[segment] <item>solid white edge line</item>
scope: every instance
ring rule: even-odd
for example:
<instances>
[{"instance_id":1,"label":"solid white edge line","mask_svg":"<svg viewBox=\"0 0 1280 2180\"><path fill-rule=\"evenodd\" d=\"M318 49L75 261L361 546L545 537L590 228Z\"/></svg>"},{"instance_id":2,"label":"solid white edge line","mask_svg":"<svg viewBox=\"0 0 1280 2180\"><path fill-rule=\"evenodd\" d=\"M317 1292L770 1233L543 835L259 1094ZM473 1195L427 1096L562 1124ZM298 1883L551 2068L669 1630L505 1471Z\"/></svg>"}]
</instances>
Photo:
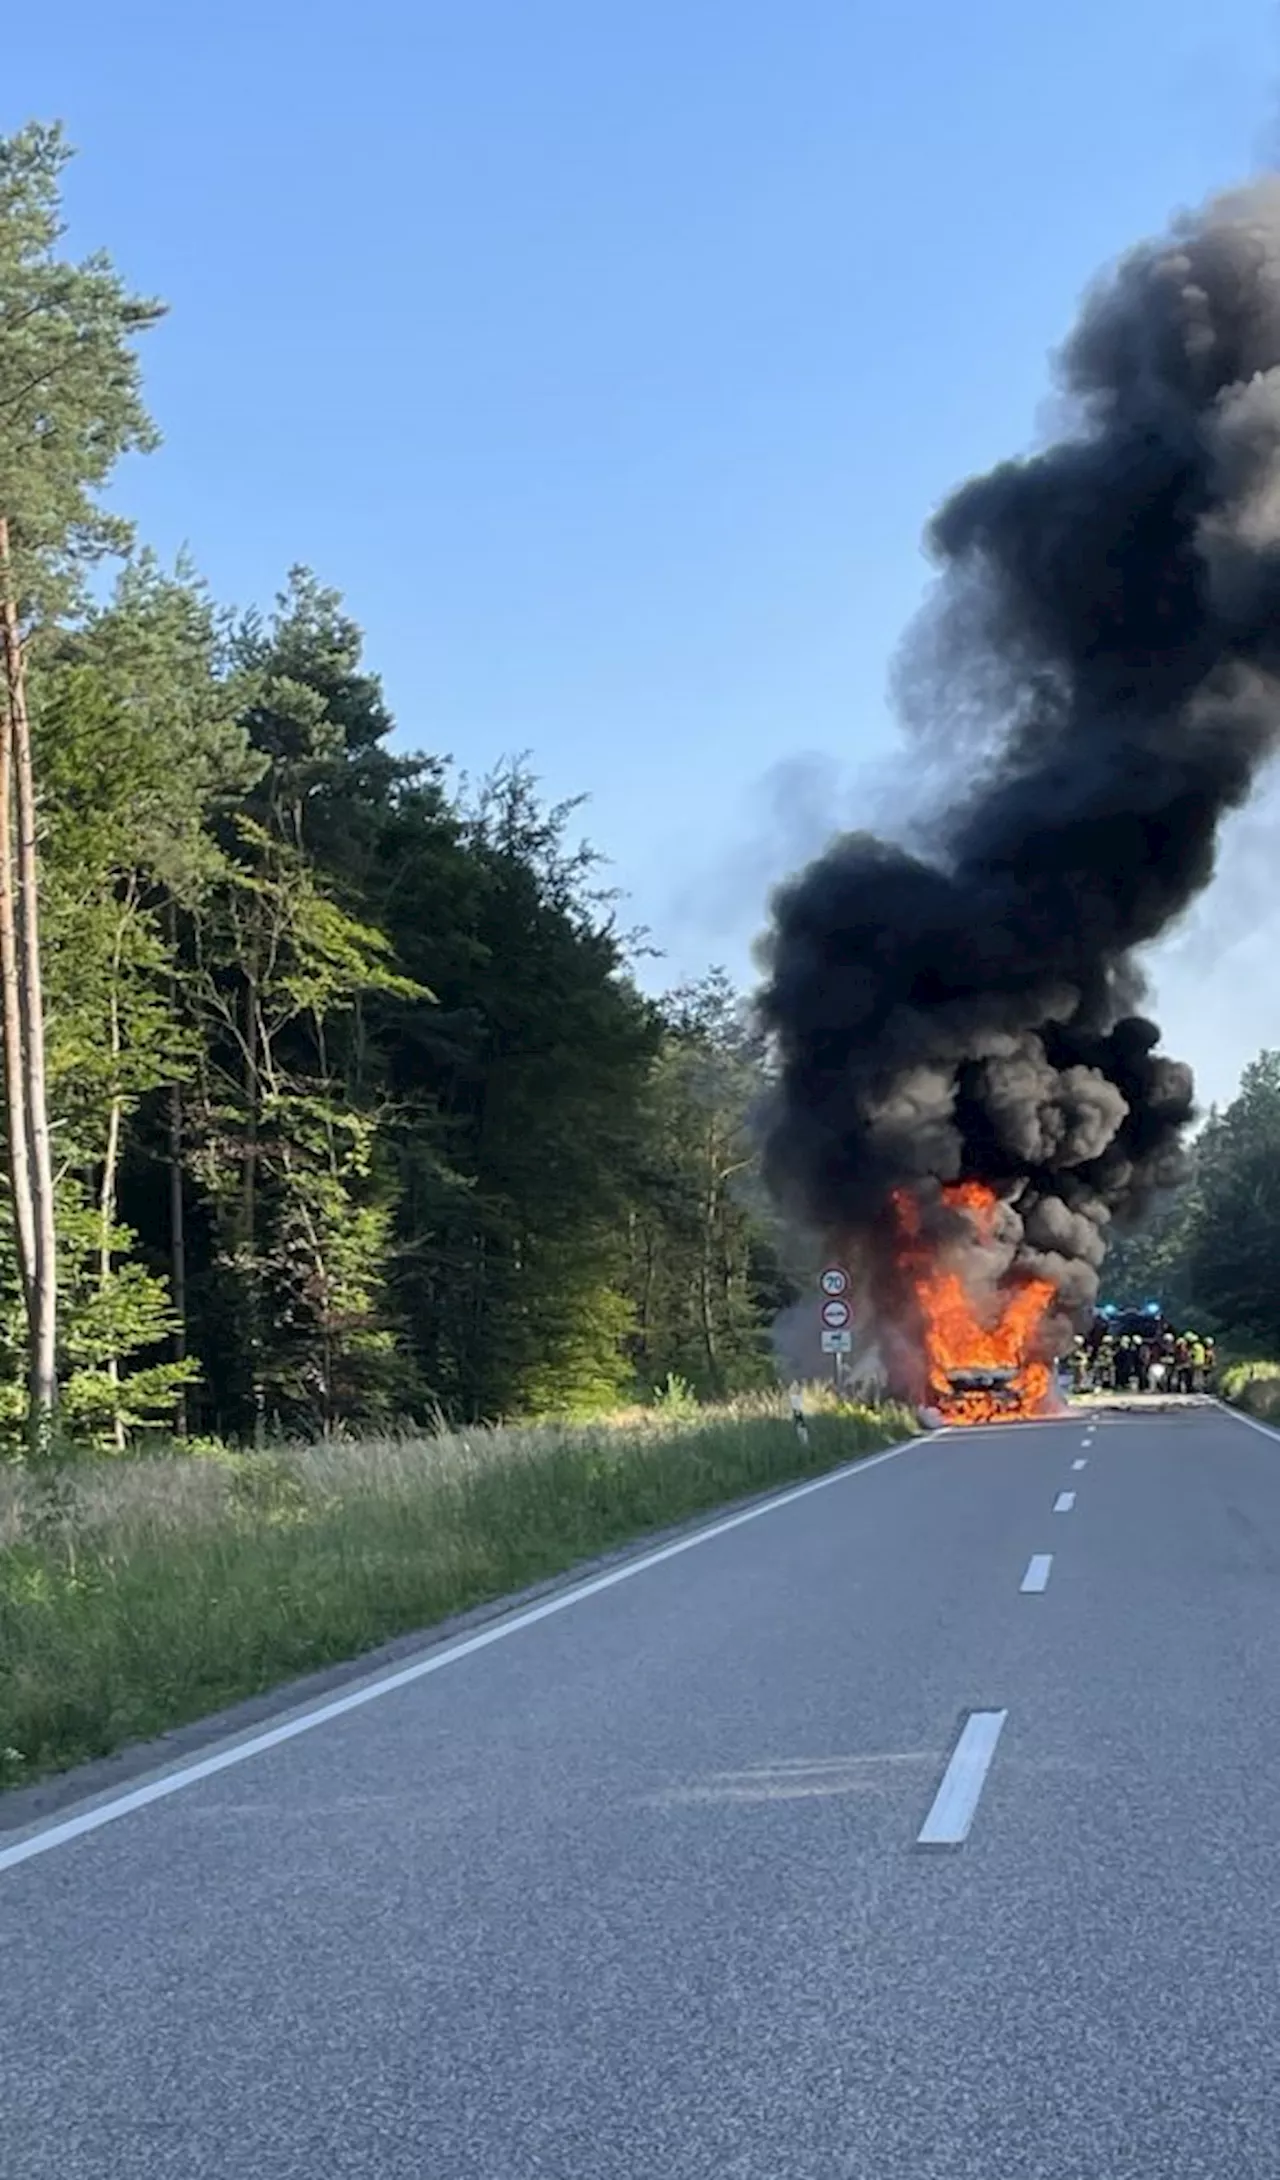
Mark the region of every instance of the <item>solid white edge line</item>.
<instances>
[{"instance_id":1,"label":"solid white edge line","mask_svg":"<svg viewBox=\"0 0 1280 2180\"><path fill-rule=\"evenodd\" d=\"M1076 1495L1073 1491L1063 1491L1058 1494L1054 1504L1053 1510L1055 1514L1064 1514L1074 1510Z\"/></svg>"},{"instance_id":2,"label":"solid white edge line","mask_svg":"<svg viewBox=\"0 0 1280 2180\"><path fill-rule=\"evenodd\" d=\"M1274 1441L1280 1442L1280 1431L1244 1413L1221 1400L1214 1400L1213 1405L1230 1418L1270 1438Z\"/></svg>"},{"instance_id":3,"label":"solid white edge line","mask_svg":"<svg viewBox=\"0 0 1280 2180\"><path fill-rule=\"evenodd\" d=\"M1053 1559L1053 1554L1039 1554L1031 1557L1020 1588L1020 1594L1041 1594L1046 1590Z\"/></svg>"},{"instance_id":4,"label":"solid white edge line","mask_svg":"<svg viewBox=\"0 0 1280 2180\"><path fill-rule=\"evenodd\" d=\"M1008 1715L1007 1710L971 1712L966 1720L926 1820L917 1837L918 1846L962 1845L969 1833L1000 1736Z\"/></svg>"},{"instance_id":5,"label":"solid white edge line","mask_svg":"<svg viewBox=\"0 0 1280 2180\"><path fill-rule=\"evenodd\" d=\"M704 1544L841 1481L866 1473L931 1440L917 1438L850 1462L623 1564L457 1641L447 1643L407 1665L386 1670L339 1696L292 1714L266 1730L220 1746L199 1759L155 1774L135 1787L89 1804L69 1818L47 1820L0 1848L0 1872L56 1848L405 1687Z\"/></svg>"}]
</instances>

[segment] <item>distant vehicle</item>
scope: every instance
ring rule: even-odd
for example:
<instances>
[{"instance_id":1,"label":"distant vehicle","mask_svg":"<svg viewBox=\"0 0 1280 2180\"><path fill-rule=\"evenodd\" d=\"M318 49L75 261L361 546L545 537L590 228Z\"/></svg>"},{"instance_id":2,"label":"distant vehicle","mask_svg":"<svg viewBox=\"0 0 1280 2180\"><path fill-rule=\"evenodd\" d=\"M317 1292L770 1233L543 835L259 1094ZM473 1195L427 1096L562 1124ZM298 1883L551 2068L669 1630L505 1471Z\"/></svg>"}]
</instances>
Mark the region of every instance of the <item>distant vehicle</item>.
<instances>
[{"instance_id":1,"label":"distant vehicle","mask_svg":"<svg viewBox=\"0 0 1280 2180\"><path fill-rule=\"evenodd\" d=\"M1149 1301L1139 1305L1106 1304L1099 1311L1089 1335L1090 1345L1094 1346L1108 1335L1116 1338L1127 1336L1143 1339L1160 1338L1170 1326L1159 1301Z\"/></svg>"}]
</instances>

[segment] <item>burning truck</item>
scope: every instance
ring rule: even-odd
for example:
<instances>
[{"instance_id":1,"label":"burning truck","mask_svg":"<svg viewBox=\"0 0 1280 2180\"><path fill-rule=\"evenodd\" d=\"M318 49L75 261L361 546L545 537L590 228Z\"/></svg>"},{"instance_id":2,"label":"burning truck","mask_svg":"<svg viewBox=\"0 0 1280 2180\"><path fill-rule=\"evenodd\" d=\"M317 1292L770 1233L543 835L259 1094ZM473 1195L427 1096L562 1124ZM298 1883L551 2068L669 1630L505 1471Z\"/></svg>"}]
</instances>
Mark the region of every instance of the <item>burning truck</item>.
<instances>
[{"instance_id":1,"label":"burning truck","mask_svg":"<svg viewBox=\"0 0 1280 2180\"><path fill-rule=\"evenodd\" d=\"M1058 362L1062 438L960 486L928 532L939 578L899 662L912 774L953 772L926 815L904 816L894 838L848 832L776 894L759 1005L777 1063L765 1148L766 1177L781 1207L855 1270L859 1322L871 1324L892 1389L956 1422L1041 1414L1056 1398L1054 1361L1092 1319L1108 1238L1182 1177L1194 1095L1190 1068L1159 1050L1159 1030L1144 1010L1143 954L1211 880L1221 819L1243 803L1280 737L1280 177L1269 176L1177 221L1166 237L1135 249L1093 287Z\"/></svg>"}]
</instances>

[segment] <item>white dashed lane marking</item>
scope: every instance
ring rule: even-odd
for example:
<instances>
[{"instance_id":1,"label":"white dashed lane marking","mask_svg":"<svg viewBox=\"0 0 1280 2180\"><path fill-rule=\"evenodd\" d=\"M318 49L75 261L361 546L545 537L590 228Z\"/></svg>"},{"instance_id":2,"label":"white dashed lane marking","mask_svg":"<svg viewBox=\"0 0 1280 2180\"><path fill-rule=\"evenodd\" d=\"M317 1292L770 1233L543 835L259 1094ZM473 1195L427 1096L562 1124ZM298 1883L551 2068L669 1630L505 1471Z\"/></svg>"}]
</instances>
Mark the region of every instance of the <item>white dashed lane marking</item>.
<instances>
[{"instance_id":1,"label":"white dashed lane marking","mask_svg":"<svg viewBox=\"0 0 1280 2180\"><path fill-rule=\"evenodd\" d=\"M934 1801L916 1842L922 1846L944 1847L962 1845L968 1835L1007 1715L1005 1710L971 1712L965 1722Z\"/></svg>"}]
</instances>

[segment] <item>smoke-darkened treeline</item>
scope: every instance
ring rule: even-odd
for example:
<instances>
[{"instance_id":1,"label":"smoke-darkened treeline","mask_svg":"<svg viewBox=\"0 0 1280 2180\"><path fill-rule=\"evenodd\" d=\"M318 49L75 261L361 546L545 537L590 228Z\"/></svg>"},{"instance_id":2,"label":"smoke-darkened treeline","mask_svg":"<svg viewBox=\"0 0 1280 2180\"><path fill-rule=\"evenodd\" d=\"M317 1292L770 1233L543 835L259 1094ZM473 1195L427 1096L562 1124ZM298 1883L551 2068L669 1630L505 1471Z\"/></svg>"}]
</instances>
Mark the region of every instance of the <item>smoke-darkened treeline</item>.
<instances>
[{"instance_id":1,"label":"smoke-darkened treeline","mask_svg":"<svg viewBox=\"0 0 1280 2180\"><path fill-rule=\"evenodd\" d=\"M464 794L439 758L395 753L392 718L341 600L296 570L269 618L223 614L192 577L165 575L99 512L96 495L119 451L149 442L134 341L158 311L128 295L108 267L66 265L58 241L60 138L36 128L0 144L0 506L12 543L7 588L20 609L38 803L45 1085L54 1161L58 1377L61 1425L86 1442L119 1446L148 1426L247 1438L259 1430L359 1428L400 1418L574 1411L661 1387L672 1374L702 1393L725 1393L769 1376L768 1324L789 1291L780 1277L768 1214L743 1196L757 1057L732 994L714 977L657 1005L637 988L628 944L570 808L547 808L521 764ZM22 1096L6 1121L9 1184L0 1221L0 1420L15 1439L24 1407L29 1312L15 1208L32 1163L12 1156ZM103 547L129 549L115 595L90 604L84 570Z\"/></svg>"}]
</instances>

